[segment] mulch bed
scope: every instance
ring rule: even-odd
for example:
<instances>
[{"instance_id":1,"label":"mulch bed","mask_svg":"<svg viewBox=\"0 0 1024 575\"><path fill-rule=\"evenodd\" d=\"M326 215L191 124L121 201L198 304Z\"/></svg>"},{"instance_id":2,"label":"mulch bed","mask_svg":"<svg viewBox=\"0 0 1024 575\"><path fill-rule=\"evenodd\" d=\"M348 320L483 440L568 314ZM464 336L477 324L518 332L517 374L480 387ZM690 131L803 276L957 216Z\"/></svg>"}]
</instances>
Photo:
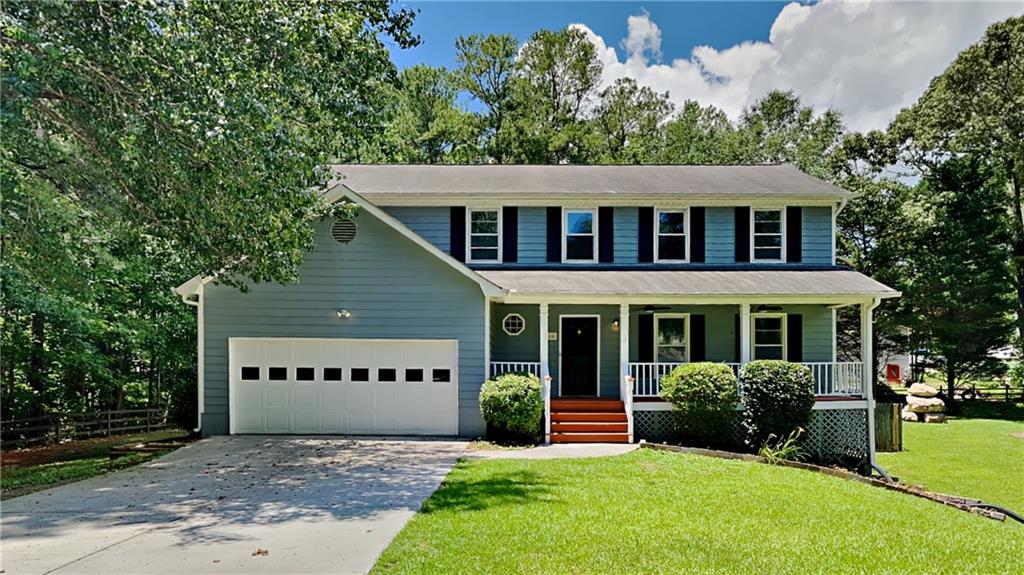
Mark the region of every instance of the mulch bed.
<instances>
[{"instance_id":1,"label":"mulch bed","mask_svg":"<svg viewBox=\"0 0 1024 575\"><path fill-rule=\"evenodd\" d=\"M101 456L105 454L105 448L114 448L118 446L150 440L154 433L92 438L72 441L51 445L43 445L7 450L3 450L0 460L4 468L12 468L39 465L60 461L80 458L84 456ZM184 439L188 436L187 432L181 430L178 434L165 434L168 439Z\"/></svg>"}]
</instances>

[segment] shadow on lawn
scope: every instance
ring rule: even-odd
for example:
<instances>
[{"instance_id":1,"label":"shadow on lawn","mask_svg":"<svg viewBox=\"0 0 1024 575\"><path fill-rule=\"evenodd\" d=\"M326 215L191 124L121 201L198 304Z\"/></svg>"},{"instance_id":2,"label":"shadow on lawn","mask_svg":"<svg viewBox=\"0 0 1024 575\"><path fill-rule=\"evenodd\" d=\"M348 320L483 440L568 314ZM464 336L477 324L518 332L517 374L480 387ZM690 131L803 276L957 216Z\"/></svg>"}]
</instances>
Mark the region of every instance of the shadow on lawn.
<instances>
[{"instance_id":1,"label":"shadow on lawn","mask_svg":"<svg viewBox=\"0 0 1024 575\"><path fill-rule=\"evenodd\" d=\"M960 410L955 418L962 419L993 419L1024 422L1024 403L989 400L971 400L958 402Z\"/></svg>"},{"instance_id":2,"label":"shadow on lawn","mask_svg":"<svg viewBox=\"0 0 1024 575\"><path fill-rule=\"evenodd\" d=\"M521 470L519 471L494 473L482 479L468 480L449 478L423 505L421 512L426 514L447 511L475 511L504 506L548 502L551 491L549 486L541 481L537 473Z\"/></svg>"}]
</instances>

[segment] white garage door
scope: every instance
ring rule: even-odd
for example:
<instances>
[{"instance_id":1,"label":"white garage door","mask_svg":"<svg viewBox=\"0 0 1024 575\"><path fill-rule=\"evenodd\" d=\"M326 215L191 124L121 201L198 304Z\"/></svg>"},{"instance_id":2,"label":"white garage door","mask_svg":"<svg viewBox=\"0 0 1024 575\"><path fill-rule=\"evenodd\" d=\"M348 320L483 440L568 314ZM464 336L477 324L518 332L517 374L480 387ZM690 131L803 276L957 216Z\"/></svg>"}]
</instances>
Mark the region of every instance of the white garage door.
<instances>
[{"instance_id":1,"label":"white garage door","mask_svg":"<svg viewBox=\"0 0 1024 575\"><path fill-rule=\"evenodd\" d=\"M230 338L229 342L231 433L358 434L456 435L458 431L457 406L457 340L401 340Z\"/></svg>"}]
</instances>

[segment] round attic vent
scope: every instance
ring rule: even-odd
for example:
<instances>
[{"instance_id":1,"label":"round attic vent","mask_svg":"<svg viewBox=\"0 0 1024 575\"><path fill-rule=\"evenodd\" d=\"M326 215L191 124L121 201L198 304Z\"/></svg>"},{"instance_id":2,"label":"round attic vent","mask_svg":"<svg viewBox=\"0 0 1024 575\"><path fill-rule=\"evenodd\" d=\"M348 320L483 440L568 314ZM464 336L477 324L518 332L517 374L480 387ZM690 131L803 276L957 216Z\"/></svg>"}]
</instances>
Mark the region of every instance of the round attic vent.
<instances>
[{"instance_id":1,"label":"round attic vent","mask_svg":"<svg viewBox=\"0 0 1024 575\"><path fill-rule=\"evenodd\" d=\"M333 223L331 229L331 235L334 240L342 244L348 244L354 239L357 229L355 222L349 219L336 219Z\"/></svg>"}]
</instances>

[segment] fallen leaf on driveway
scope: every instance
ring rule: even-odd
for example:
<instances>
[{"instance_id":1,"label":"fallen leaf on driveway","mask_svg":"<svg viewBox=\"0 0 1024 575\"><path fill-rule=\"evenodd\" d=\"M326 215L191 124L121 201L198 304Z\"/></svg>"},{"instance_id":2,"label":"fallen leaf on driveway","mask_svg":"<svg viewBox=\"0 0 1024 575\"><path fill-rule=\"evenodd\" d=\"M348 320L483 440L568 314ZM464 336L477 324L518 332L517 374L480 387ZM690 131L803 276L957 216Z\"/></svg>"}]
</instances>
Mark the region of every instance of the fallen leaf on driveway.
<instances>
[{"instance_id":1,"label":"fallen leaf on driveway","mask_svg":"<svg viewBox=\"0 0 1024 575\"><path fill-rule=\"evenodd\" d=\"M269 556L269 551L265 549L261 548L259 548L250 555L255 556Z\"/></svg>"}]
</instances>

